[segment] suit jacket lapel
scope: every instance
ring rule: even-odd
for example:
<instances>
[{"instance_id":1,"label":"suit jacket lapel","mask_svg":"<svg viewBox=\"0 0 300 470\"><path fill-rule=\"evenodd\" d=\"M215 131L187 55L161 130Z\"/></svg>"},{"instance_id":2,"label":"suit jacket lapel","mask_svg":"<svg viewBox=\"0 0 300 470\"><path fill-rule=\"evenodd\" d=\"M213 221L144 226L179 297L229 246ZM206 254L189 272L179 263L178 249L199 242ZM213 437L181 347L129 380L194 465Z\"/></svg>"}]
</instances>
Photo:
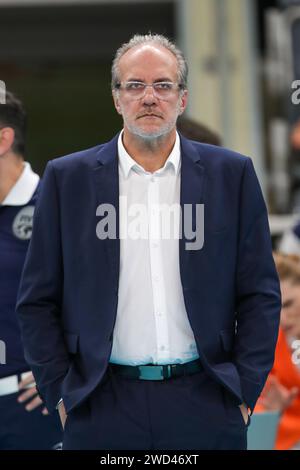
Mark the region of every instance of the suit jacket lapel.
<instances>
[{"instance_id":1,"label":"suit jacket lapel","mask_svg":"<svg viewBox=\"0 0 300 470\"><path fill-rule=\"evenodd\" d=\"M204 204L204 192L205 172L201 157L199 150L195 148L192 142L180 135L181 145L181 179L180 202L182 213L182 236L179 242L179 248L180 266L181 280L183 287L186 287L188 282L188 265L189 257L195 252L186 249L186 243L191 242L186 236L183 223L184 217L185 205L188 204L192 205L193 211L193 232L196 228L195 208L197 204Z\"/></svg>"},{"instance_id":2,"label":"suit jacket lapel","mask_svg":"<svg viewBox=\"0 0 300 470\"><path fill-rule=\"evenodd\" d=\"M99 204L110 204L115 210L116 234L116 238L108 238L103 241L104 246L107 251L109 264L112 270L114 282L114 289L118 290L119 275L120 255L119 226L119 185L118 162L118 154L117 147L118 135L117 135L100 149L97 156L97 165L94 169L94 178L97 201L97 208Z\"/></svg>"}]
</instances>

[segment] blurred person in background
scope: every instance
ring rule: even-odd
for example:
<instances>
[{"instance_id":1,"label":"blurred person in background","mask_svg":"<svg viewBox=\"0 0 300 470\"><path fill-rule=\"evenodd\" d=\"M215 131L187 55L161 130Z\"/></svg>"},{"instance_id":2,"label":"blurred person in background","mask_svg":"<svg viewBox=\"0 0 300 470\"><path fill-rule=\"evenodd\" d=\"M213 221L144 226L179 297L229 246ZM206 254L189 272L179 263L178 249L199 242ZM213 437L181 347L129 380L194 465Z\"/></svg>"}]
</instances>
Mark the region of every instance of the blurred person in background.
<instances>
[{"instance_id":1,"label":"blurred person in background","mask_svg":"<svg viewBox=\"0 0 300 470\"><path fill-rule=\"evenodd\" d=\"M283 254L300 255L300 222L297 222L293 227L285 231L282 236L278 244L278 251Z\"/></svg>"},{"instance_id":2,"label":"blurred person in background","mask_svg":"<svg viewBox=\"0 0 300 470\"><path fill-rule=\"evenodd\" d=\"M6 92L6 104L0 104L0 339L5 346L5 360L0 363L0 450L9 449L50 449L59 444L61 440L61 427L57 416L50 416L37 393L33 376L28 365L25 360L19 325L15 311L16 297L24 261L32 231L33 212L36 202L39 184L39 176L33 172L29 163L24 161L25 149L26 121L26 114L22 104L12 93Z\"/></svg>"},{"instance_id":3,"label":"blurred person in background","mask_svg":"<svg viewBox=\"0 0 300 470\"><path fill-rule=\"evenodd\" d=\"M274 366L268 378L263 391L256 405L255 412L269 411L274 410L280 411L281 415L277 435L275 449L280 450L295 449L300 450L300 258L296 255L288 255L277 253L274 256L276 267L279 275L282 295L282 305L279 336L276 348Z\"/></svg>"},{"instance_id":4,"label":"blurred person in background","mask_svg":"<svg viewBox=\"0 0 300 470\"><path fill-rule=\"evenodd\" d=\"M293 126L291 130L290 136L290 140L292 148L296 150L300 150L300 120L299 118Z\"/></svg>"},{"instance_id":5,"label":"blurred person in background","mask_svg":"<svg viewBox=\"0 0 300 470\"><path fill-rule=\"evenodd\" d=\"M289 254L295 254L300 255L300 219L289 229L285 230L278 244L278 251L282 253ZM300 120L299 118L292 127L290 135L290 142L292 151L294 155L294 159L299 161L300 155ZM299 213L300 206L298 201L300 192L298 188L293 188L293 192L295 192L296 198L293 205L292 210L295 214ZM294 172L292 170L292 175Z\"/></svg>"},{"instance_id":6,"label":"blurred person in background","mask_svg":"<svg viewBox=\"0 0 300 470\"><path fill-rule=\"evenodd\" d=\"M214 131L209 128L205 125L191 118L187 117L184 114L178 117L177 124L177 129L182 135L188 139L217 146L221 146L222 142L221 137Z\"/></svg>"},{"instance_id":7,"label":"blurred person in background","mask_svg":"<svg viewBox=\"0 0 300 470\"><path fill-rule=\"evenodd\" d=\"M290 175L291 206L292 213L300 214L300 176L299 172L300 166L300 120L299 105L291 104L292 108L292 112L289 135L289 141L290 153L288 163ZM295 79L298 79L300 75L300 36L299 19L295 20L293 28L295 32L294 47L297 43L296 49L294 52L294 63L297 70L295 72ZM296 252L300 254L299 248ZM300 10L300 1L299 3L299 12Z\"/></svg>"}]
</instances>

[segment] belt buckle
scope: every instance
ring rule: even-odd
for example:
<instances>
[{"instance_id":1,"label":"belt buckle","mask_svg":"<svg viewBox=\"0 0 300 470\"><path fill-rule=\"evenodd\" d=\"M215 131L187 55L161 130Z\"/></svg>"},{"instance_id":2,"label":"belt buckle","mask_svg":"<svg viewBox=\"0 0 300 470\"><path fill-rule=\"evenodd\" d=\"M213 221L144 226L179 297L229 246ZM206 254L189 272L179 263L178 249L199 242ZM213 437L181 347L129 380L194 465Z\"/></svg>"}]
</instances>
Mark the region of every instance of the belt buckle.
<instances>
[{"instance_id":1,"label":"belt buckle","mask_svg":"<svg viewBox=\"0 0 300 470\"><path fill-rule=\"evenodd\" d=\"M165 365L161 366L163 367L163 378L171 378L172 376L172 368L175 368L176 366L176 364L167 364L169 365Z\"/></svg>"},{"instance_id":2,"label":"belt buckle","mask_svg":"<svg viewBox=\"0 0 300 470\"><path fill-rule=\"evenodd\" d=\"M139 372L138 377L139 379L148 380L160 380L164 379L163 369L161 367L148 365L142 365L138 366L138 368ZM160 376L158 377L156 372L160 372Z\"/></svg>"}]
</instances>

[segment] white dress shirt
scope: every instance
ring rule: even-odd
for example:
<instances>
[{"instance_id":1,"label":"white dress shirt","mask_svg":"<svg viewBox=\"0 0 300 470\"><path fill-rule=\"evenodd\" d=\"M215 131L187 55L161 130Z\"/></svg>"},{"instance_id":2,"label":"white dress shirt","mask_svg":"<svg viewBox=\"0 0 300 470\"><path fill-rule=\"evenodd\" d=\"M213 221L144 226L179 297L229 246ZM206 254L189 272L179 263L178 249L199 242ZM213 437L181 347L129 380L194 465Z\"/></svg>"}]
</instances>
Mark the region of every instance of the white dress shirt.
<instances>
[{"instance_id":1,"label":"white dress shirt","mask_svg":"<svg viewBox=\"0 0 300 470\"><path fill-rule=\"evenodd\" d=\"M164 166L153 173L147 172L131 158L123 146L121 133L118 141L120 206L120 260L119 297L110 362L127 365L184 363L198 358L199 356L193 332L191 328L185 307L180 276L179 263L179 219L175 217L170 236L167 240L162 228L165 219L155 208L165 204L180 207L180 190L181 166L180 141L177 133L175 144ZM132 227L133 220L137 220L137 215L134 211L135 204L142 204L146 211L146 219L140 228L137 224ZM140 233L133 228L140 229L141 236L135 238L131 233Z\"/></svg>"}]
</instances>

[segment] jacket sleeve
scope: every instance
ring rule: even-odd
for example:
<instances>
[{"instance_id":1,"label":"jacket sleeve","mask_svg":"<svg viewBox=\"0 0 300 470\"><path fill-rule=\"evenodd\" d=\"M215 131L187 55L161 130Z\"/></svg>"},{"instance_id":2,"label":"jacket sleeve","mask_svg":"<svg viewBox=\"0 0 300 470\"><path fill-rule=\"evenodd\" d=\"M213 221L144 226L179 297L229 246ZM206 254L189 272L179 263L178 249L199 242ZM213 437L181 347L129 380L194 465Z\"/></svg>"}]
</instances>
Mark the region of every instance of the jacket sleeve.
<instances>
[{"instance_id":1,"label":"jacket sleeve","mask_svg":"<svg viewBox=\"0 0 300 470\"><path fill-rule=\"evenodd\" d=\"M34 215L32 236L24 265L17 301L17 313L21 329L21 333L24 347L25 358L34 374L39 395L44 401L49 411L54 410L61 397L61 388L62 382L69 368L69 357L65 345L61 323L61 313L63 278L63 270L60 227L60 216L58 194L53 164L49 162L45 171Z\"/></svg>"},{"instance_id":2,"label":"jacket sleeve","mask_svg":"<svg viewBox=\"0 0 300 470\"><path fill-rule=\"evenodd\" d=\"M279 282L272 254L271 238L269 228L267 210L255 171L251 160L248 157L245 163L240 193L240 215L238 253L236 276L236 333L234 351L234 361L240 376L243 399L250 408L252 414L256 402L263 388L274 361L275 350L278 334L281 305L281 298Z\"/></svg>"}]
</instances>

